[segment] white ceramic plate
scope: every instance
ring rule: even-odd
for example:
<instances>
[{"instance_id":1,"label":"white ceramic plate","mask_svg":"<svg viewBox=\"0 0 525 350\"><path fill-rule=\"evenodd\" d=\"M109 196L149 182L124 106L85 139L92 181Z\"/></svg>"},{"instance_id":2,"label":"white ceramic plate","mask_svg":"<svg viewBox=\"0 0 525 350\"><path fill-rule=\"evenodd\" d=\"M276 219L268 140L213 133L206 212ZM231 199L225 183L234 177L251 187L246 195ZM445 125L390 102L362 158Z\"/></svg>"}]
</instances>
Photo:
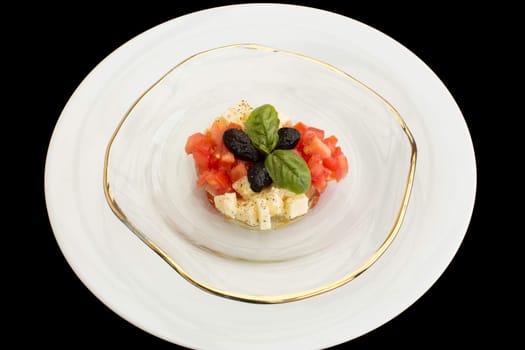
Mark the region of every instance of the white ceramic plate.
<instances>
[{"instance_id":1,"label":"white ceramic plate","mask_svg":"<svg viewBox=\"0 0 525 350\"><path fill-rule=\"evenodd\" d=\"M404 47L376 30L346 17L315 9L283 5L240 5L206 10L178 18L151 29L122 46L97 66L74 93L60 117L51 141L46 166L46 199L53 230L66 259L83 282L106 305L133 324L163 339L192 348L237 349L259 349L324 348L355 338L383 324L404 310L428 290L448 265L458 248L466 231L474 203L476 176L473 147L462 115L447 89L425 64ZM105 202L102 185L102 168L106 144L117 123L140 94L176 63L197 52L229 44L250 42L295 51L328 62L346 71L373 88L390 101L404 117L418 143L418 161L412 198L401 230L390 248L369 270L347 285L320 296L289 304L263 305L243 303L211 295L189 284L127 229L113 214ZM265 31L250 24L262 18L266 24Z\"/></svg>"}]
</instances>

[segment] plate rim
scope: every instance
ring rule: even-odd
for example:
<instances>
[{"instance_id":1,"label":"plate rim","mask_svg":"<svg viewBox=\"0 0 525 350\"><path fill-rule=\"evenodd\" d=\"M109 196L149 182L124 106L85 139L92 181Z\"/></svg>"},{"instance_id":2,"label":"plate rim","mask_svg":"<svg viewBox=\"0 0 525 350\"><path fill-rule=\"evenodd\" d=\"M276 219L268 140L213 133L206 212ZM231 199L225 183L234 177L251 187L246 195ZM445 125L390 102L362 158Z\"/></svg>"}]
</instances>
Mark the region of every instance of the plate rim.
<instances>
[{"instance_id":1,"label":"plate rim","mask_svg":"<svg viewBox=\"0 0 525 350\"><path fill-rule=\"evenodd\" d=\"M66 259L77 275L88 288L103 302L114 311L132 323L149 332L169 341L172 341L144 327L138 325L136 320L132 321L122 315L122 313L116 311L112 306L107 304L98 294L93 291L82 276L82 271L78 271L68 258L67 254L65 254L66 247L63 245L56 232L60 231L60 225L56 216L56 212L53 214L52 204L49 204L55 200L51 198L49 194L51 184L50 183L50 179L48 178L50 170L48 167L48 161L52 152L53 154L53 142L55 139L55 134L60 130L60 126L72 105L74 98L77 94L77 92L84 88L90 78L97 73L97 69L108 59L106 58L87 76L75 91L64 108L56 125L49 145L45 168L45 190L47 207L53 231L61 249L64 253ZM453 253L452 256L446 265L448 266L452 258L456 253L468 227L472 214L474 206L477 186L476 175L476 168L474 151L468 128L464 119L462 118L468 138L472 153L474 178L472 179L473 189L471 204L467 211L469 214L467 219L466 217L466 226L464 227L462 236L459 243ZM194 15L200 13L212 11L217 9L247 7L252 7L257 5L249 4L244 4L242 5L237 5L223 6L199 11L180 17L168 21L154 28L157 28L163 25L167 25L180 18ZM305 8L310 10L319 11L343 17L362 24L350 18L346 17L323 10L294 5L268 5L270 4L264 6L279 7L292 7L296 8L298 7ZM394 317L400 312L404 311L405 307L395 315L379 325L379 326ZM191 344L185 344L179 340L177 344L193 346ZM444 271L444 270L435 277L434 282ZM425 291L432 286L432 283L425 288ZM112 55L116 55L115 51L119 50L123 47L116 49ZM144 33L138 36L139 37L144 38ZM136 39L138 37L134 37L130 42ZM411 302L415 302L424 292L419 297ZM150 30L147 32L151 32L151 28ZM381 33L381 34L386 36L385 34ZM128 45L129 42L125 44ZM448 92L445 87L446 92Z\"/></svg>"}]
</instances>

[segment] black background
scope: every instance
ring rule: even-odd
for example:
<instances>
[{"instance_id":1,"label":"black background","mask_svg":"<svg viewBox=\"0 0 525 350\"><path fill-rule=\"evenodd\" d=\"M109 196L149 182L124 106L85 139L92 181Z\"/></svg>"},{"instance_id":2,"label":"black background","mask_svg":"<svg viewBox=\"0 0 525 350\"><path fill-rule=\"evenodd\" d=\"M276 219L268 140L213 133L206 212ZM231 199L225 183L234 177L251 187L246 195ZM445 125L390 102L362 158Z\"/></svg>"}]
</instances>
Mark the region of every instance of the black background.
<instances>
[{"instance_id":1,"label":"black background","mask_svg":"<svg viewBox=\"0 0 525 350\"><path fill-rule=\"evenodd\" d=\"M86 75L105 57L124 43L144 31L169 19L198 10L229 3L196 1L185 5L173 1L168 5L145 2L138 6L122 5L111 9L111 3L80 2L69 6L53 8L45 4L3 14L6 18L11 14L20 24L10 29L14 32L29 28L25 34L16 36L8 56L25 67L13 90L31 95L31 100L21 104L25 113L19 120L31 122L30 162L32 178L25 187L36 209L26 220L32 229L26 230L31 240L20 243L25 248L17 256L30 263L18 277L14 294L24 295L23 302L16 303L16 320L10 323L19 345L59 346L121 347L127 344L150 349L179 348L142 331L119 317L92 295L71 270L58 247L48 222L43 190L43 174L47 147L55 124L67 100ZM486 146L481 143L481 131L489 122L488 111L478 103L485 98L479 71L489 64L486 53L494 48L485 20L489 13L498 16L491 8L475 7L461 8L442 2L427 2L412 7L396 3L385 6L372 2L368 4L352 2L344 6L312 2L294 2L346 15L378 29L405 45L429 65L447 86L462 110L473 138L478 164L478 191L476 205L471 224L460 249L449 267L435 285L420 299L398 317L375 330L348 343L355 349L377 348L382 345L401 347L451 346L460 343L467 345L481 339L485 344L495 337L494 325L499 322L493 316L497 308L488 279L493 273L493 264L485 258L487 249L491 244L488 232L482 229L482 208L485 204L480 190L483 185L483 164L480 160Z\"/></svg>"}]
</instances>

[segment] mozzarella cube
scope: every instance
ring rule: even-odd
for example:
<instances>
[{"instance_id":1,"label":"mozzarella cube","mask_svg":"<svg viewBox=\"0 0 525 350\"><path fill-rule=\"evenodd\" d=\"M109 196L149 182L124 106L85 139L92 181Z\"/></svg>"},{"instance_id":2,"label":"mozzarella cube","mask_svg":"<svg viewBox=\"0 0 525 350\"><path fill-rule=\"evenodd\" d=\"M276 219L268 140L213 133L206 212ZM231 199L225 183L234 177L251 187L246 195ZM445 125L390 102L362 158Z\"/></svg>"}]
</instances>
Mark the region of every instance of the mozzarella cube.
<instances>
[{"instance_id":1,"label":"mozzarella cube","mask_svg":"<svg viewBox=\"0 0 525 350\"><path fill-rule=\"evenodd\" d=\"M293 192L283 188L278 188L276 187L275 189L280 197L283 201L287 199L288 198L293 198L299 195Z\"/></svg>"},{"instance_id":2,"label":"mozzarella cube","mask_svg":"<svg viewBox=\"0 0 525 350\"><path fill-rule=\"evenodd\" d=\"M255 202L256 202L259 225L259 226L261 230L266 230L271 229L271 218L270 209L268 205L266 200L263 198L256 198Z\"/></svg>"},{"instance_id":3,"label":"mozzarella cube","mask_svg":"<svg viewBox=\"0 0 525 350\"><path fill-rule=\"evenodd\" d=\"M258 219L256 206L254 202L250 200L238 200L237 203L238 203L237 208L236 219L247 224L251 226L256 226L258 223Z\"/></svg>"},{"instance_id":4,"label":"mozzarella cube","mask_svg":"<svg viewBox=\"0 0 525 350\"><path fill-rule=\"evenodd\" d=\"M235 123L239 125L244 125L245 122L252 110L252 108L245 100L241 100L238 104L229 108L221 117L225 119L229 122Z\"/></svg>"},{"instance_id":5,"label":"mozzarella cube","mask_svg":"<svg viewBox=\"0 0 525 350\"><path fill-rule=\"evenodd\" d=\"M304 194L299 194L301 195L296 195L289 197L284 200L284 214L287 218L292 219L299 216L306 214L308 210L308 197Z\"/></svg>"},{"instance_id":6,"label":"mozzarella cube","mask_svg":"<svg viewBox=\"0 0 525 350\"><path fill-rule=\"evenodd\" d=\"M218 195L214 197L214 202L215 206L220 212L226 216L231 218L235 218L237 211L237 200L236 193L226 193L222 195Z\"/></svg>"},{"instance_id":7,"label":"mozzarella cube","mask_svg":"<svg viewBox=\"0 0 525 350\"><path fill-rule=\"evenodd\" d=\"M272 186L262 191L261 190L269 208L270 214L272 216L279 216L283 215L284 209L284 205L280 190L273 186Z\"/></svg>"},{"instance_id":8,"label":"mozzarella cube","mask_svg":"<svg viewBox=\"0 0 525 350\"><path fill-rule=\"evenodd\" d=\"M252 191L247 176L244 176L232 184L233 189L238 193L240 194L242 198L249 198L256 194L256 193Z\"/></svg>"}]
</instances>

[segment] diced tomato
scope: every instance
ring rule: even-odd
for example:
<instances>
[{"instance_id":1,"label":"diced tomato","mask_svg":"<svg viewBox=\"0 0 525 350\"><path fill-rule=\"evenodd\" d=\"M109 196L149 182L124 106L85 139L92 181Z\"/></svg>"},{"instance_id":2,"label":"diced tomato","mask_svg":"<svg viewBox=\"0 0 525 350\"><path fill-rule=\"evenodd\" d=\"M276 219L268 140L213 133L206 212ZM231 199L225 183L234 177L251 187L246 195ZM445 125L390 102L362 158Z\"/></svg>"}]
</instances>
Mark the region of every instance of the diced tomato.
<instances>
[{"instance_id":1,"label":"diced tomato","mask_svg":"<svg viewBox=\"0 0 525 350\"><path fill-rule=\"evenodd\" d=\"M233 192L232 182L247 174L247 168L245 162L237 161L234 156L223 143L223 135L226 130L230 128L241 128L239 124L230 123L223 119L217 119L208 129L205 134L201 133L196 133L190 136L187 141L185 147L186 153L193 155L198 177L197 185L204 188L215 195L223 194L227 192Z\"/></svg>"},{"instance_id":2,"label":"diced tomato","mask_svg":"<svg viewBox=\"0 0 525 350\"><path fill-rule=\"evenodd\" d=\"M338 165L335 171L335 177L337 182L339 182L348 172L348 161L345 155L341 154L337 156L337 163Z\"/></svg>"},{"instance_id":3,"label":"diced tomato","mask_svg":"<svg viewBox=\"0 0 525 350\"><path fill-rule=\"evenodd\" d=\"M301 134L303 134L307 131L308 127L308 126L301 122L297 122L293 127L298 130Z\"/></svg>"},{"instance_id":4,"label":"diced tomato","mask_svg":"<svg viewBox=\"0 0 525 350\"><path fill-rule=\"evenodd\" d=\"M327 178L324 176L322 170L320 171L316 171L320 169L319 168L316 168L312 169L312 186L316 189L321 193L326 189L328 182Z\"/></svg>"},{"instance_id":5,"label":"diced tomato","mask_svg":"<svg viewBox=\"0 0 525 350\"><path fill-rule=\"evenodd\" d=\"M208 181L209 190L217 195L223 194L228 192L232 192L233 190L231 186L232 184L230 179L227 173L223 170L224 171L219 171L217 172L215 177Z\"/></svg>"},{"instance_id":6,"label":"diced tomato","mask_svg":"<svg viewBox=\"0 0 525 350\"><path fill-rule=\"evenodd\" d=\"M313 131L307 130L305 132L301 134L303 136L301 137L303 146L305 146L310 145L317 136Z\"/></svg>"},{"instance_id":7,"label":"diced tomato","mask_svg":"<svg viewBox=\"0 0 525 350\"><path fill-rule=\"evenodd\" d=\"M195 164L198 174L199 174L203 171L209 168L209 160L210 156L209 153L204 153L199 151L195 151L192 153L194 160Z\"/></svg>"},{"instance_id":8,"label":"diced tomato","mask_svg":"<svg viewBox=\"0 0 525 350\"><path fill-rule=\"evenodd\" d=\"M223 151L220 156L219 165L220 168L226 169L230 169L234 162L235 162L235 158L233 154L225 148L227 150L223 150Z\"/></svg>"},{"instance_id":9,"label":"diced tomato","mask_svg":"<svg viewBox=\"0 0 525 350\"><path fill-rule=\"evenodd\" d=\"M204 171L199 174L198 183L197 183L199 187L205 187L205 189L215 195L220 195L228 192L232 192L231 182L229 176L225 171L221 170L214 169L210 169Z\"/></svg>"},{"instance_id":10,"label":"diced tomato","mask_svg":"<svg viewBox=\"0 0 525 350\"><path fill-rule=\"evenodd\" d=\"M223 119L218 119L211 125L207 132L211 140L215 145L219 146L223 146L223 135L226 130L230 128L241 128L241 126L235 123L231 123Z\"/></svg>"},{"instance_id":11,"label":"diced tomato","mask_svg":"<svg viewBox=\"0 0 525 350\"><path fill-rule=\"evenodd\" d=\"M211 148L211 144L205 134L199 133L195 133L188 138L185 146L185 150L187 154L192 154L196 149L202 150L204 146L204 148Z\"/></svg>"},{"instance_id":12,"label":"diced tomato","mask_svg":"<svg viewBox=\"0 0 525 350\"><path fill-rule=\"evenodd\" d=\"M303 149L303 152L310 155L317 154L321 156L321 158L327 158L331 156L331 151L330 149L319 137L314 135L308 143L307 145L305 139L305 145ZM307 136L311 136L310 132L309 130L306 134Z\"/></svg>"},{"instance_id":13,"label":"diced tomato","mask_svg":"<svg viewBox=\"0 0 525 350\"><path fill-rule=\"evenodd\" d=\"M219 152L215 151L214 151L209 155L208 168L211 169L218 169L219 167L219 163L221 155Z\"/></svg>"},{"instance_id":14,"label":"diced tomato","mask_svg":"<svg viewBox=\"0 0 525 350\"><path fill-rule=\"evenodd\" d=\"M309 126L308 131L314 132L316 136L322 140L323 139L324 139L325 131L314 127L310 127Z\"/></svg>"},{"instance_id":15,"label":"diced tomato","mask_svg":"<svg viewBox=\"0 0 525 350\"><path fill-rule=\"evenodd\" d=\"M327 185L327 177L331 172L323 166L323 162L321 156L317 154L312 155L307 163L311 173L311 178L312 184L319 192L323 192Z\"/></svg>"},{"instance_id":16,"label":"diced tomato","mask_svg":"<svg viewBox=\"0 0 525 350\"><path fill-rule=\"evenodd\" d=\"M312 186L320 192L325 190L329 180L335 180L339 181L348 173L348 163L346 158L337 144L338 140L335 136L324 137L325 133L323 130L309 126L300 122L293 126L301 133L301 137L295 150L307 163L311 173L312 182Z\"/></svg>"},{"instance_id":17,"label":"diced tomato","mask_svg":"<svg viewBox=\"0 0 525 350\"><path fill-rule=\"evenodd\" d=\"M233 167L230 171L229 176L232 183L236 182L238 180L243 177L247 175L247 163L243 161L238 161L238 164Z\"/></svg>"},{"instance_id":18,"label":"diced tomato","mask_svg":"<svg viewBox=\"0 0 525 350\"><path fill-rule=\"evenodd\" d=\"M332 171L334 171L337 169L338 163L337 159L333 157L327 157L329 158L325 158L321 161L323 162L323 166Z\"/></svg>"},{"instance_id":19,"label":"diced tomato","mask_svg":"<svg viewBox=\"0 0 525 350\"><path fill-rule=\"evenodd\" d=\"M207 132L208 133L210 138L214 145L221 146L223 145L223 135L228 126L228 122L226 120L222 119L218 119L211 125Z\"/></svg>"},{"instance_id":20,"label":"diced tomato","mask_svg":"<svg viewBox=\"0 0 525 350\"><path fill-rule=\"evenodd\" d=\"M328 180L326 178L320 177L319 179L313 180L312 179L312 184L318 191L320 193L324 192L328 184Z\"/></svg>"},{"instance_id":21,"label":"diced tomato","mask_svg":"<svg viewBox=\"0 0 525 350\"><path fill-rule=\"evenodd\" d=\"M336 146L338 140L336 136L332 135L323 140L323 141L329 148L333 156L337 147Z\"/></svg>"}]
</instances>

